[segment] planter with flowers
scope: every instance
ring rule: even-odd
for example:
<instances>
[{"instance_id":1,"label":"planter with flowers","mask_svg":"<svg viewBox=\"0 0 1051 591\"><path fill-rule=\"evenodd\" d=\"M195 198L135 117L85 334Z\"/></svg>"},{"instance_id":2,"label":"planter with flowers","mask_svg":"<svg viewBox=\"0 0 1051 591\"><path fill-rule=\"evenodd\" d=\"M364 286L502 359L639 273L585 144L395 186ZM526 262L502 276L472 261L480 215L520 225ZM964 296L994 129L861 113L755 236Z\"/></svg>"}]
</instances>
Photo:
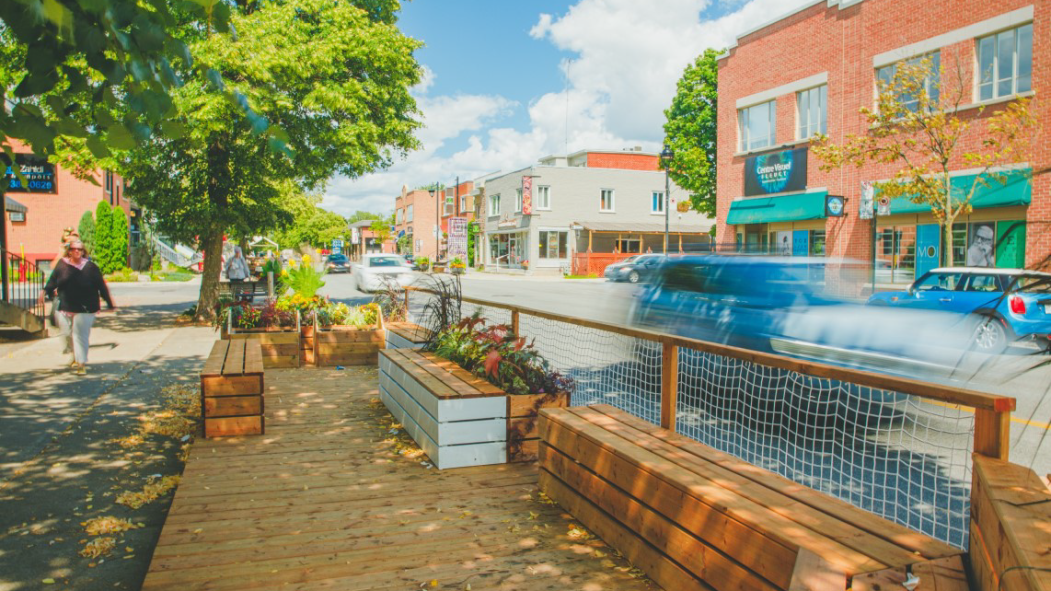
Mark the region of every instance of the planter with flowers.
<instances>
[{"instance_id":1,"label":"planter with flowers","mask_svg":"<svg viewBox=\"0 0 1051 591\"><path fill-rule=\"evenodd\" d=\"M376 364L379 351L384 347L385 337L383 316L379 305L374 303L358 306L348 306L342 303L331 303L326 300L327 305L320 307L313 311L311 318L314 328L314 346L313 357L318 367Z\"/></svg>"},{"instance_id":2,"label":"planter with flowers","mask_svg":"<svg viewBox=\"0 0 1051 591\"><path fill-rule=\"evenodd\" d=\"M538 445L537 417L541 408L568 406L573 385L572 379L552 370L547 362L526 339L515 335L507 325L486 326L484 320L476 315L437 330L424 350L390 349L379 352L381 400L439 469L532 460L536 458Z\"/></svg>"},{"instance_id":3,"label":"planter with flowers","mask_svg":"<svg viewBox=\"0 0 1051 591\"><path fill-rule=\"evenodd\" d=\"M454 257L449 264L449 268L452 274L461 274L465 273L466 265L462 259L463 258L458 257Z\"/></svg>"},{"instance_id":4,"label":"planter with flowers","mask_svg":"<svg viewBox=\"0 0 1051 591\"><path fill-rule=\"evenodd\" d=\"M300 329L301 319L297 312L281 309L274 300L269 300L259 307L255 307L246 302L237 302L225 306L218 315L217 320L222 330L221 339L253 339L259 341L262 349L264 368L289 368L300 367Z\"/></svg>"}]
</instances>

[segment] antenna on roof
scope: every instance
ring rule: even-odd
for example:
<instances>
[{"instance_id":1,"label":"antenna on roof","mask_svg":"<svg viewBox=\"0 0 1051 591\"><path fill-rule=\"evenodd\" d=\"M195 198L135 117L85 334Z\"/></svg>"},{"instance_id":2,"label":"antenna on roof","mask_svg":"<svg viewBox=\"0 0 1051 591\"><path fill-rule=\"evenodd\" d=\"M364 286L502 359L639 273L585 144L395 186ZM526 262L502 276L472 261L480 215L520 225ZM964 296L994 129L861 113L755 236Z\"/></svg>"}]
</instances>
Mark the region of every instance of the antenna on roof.
<instances>
[{"instance_id":1,"label":"antenna on roof","mask_svg":"<svg viewBox=\"0 0 1051 591\"><path fill-rule=\"evenodd\" d=\"M563 71L564 79L564 89L566 101L565 108L565 137L564 141L565 143L564 152L568 157L568 136L569 114L569 99L568 76L568 71L570 64L568 60Z\"/></svg>"}]
</instances>

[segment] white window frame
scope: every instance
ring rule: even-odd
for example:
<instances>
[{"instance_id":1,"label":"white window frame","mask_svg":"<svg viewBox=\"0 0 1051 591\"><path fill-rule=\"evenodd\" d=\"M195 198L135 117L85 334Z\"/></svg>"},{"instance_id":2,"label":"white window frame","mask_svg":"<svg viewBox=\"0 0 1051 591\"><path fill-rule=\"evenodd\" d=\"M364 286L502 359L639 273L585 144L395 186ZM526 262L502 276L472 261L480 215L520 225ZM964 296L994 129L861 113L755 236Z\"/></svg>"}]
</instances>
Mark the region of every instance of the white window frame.
<instances>
[{"instance_id":1,"label":"white window frame","mask_svg":"<svg viewBox=\"0 0 1051 591\"><path fill-rule=\"evenodd\" d=\"M498 217L500 214L500 194L498 193L489 196L489 217Z\"/></svg>"},{"instance_id":2,"label":"white window frame","mask_svg":"<svg viewBox=\"0 0 1051 591\"><path fill-rule=\"evenodd\" d=\"M751 105L738 110L739 151L746 152L768 148L776 145L776 99L775 99ZM768 113L770 130L770 134L766 139L766 143L754 145L751 145L751 139L748 134L748 123L751 116L750 112L755 109L762 106L769 106Z\"/></svg>"},{"instance_id":3,"label":"white window frame","mask_svg":"<svg viewBox=\"0 0 1051 591\"><path fill-rule=\"evenodd\" d=\"M615 213L615 189L600 189L600 212L609 213ZM608 192L609 198L609 208L604 207L605 197Z\"/></svg>"},{"instance_id":4,"label":"white window frame","mask_svg":"<svg viewBox=\"0 0 1051 591\"><path fill-rule=\"evenodd\" d=\"M876 85L874 89L875 98L878 104L880 74L884 71L890 71L890 78L887 80L893 80L898 64L902 63L911 64L917 64L922 61L929 58L933 58L932 71L924 81L924 85L929 98L932 102L937 103L940 95L940 49L936 49L931 52L916 56L889 64L876 68L875 75L875 81ZM932 88L938 90L939 96L931 95ZM937 83L932 85L932 77L937 78ZM918 99L916 101L918 105Z\"/></svg>"},{"instance_id":5,"label":"white window frame","mask_svg":"<svg viewBox=\"0 0 1051 591\"><path fill-rule=\"evenodd\" d=\"M1012 97L1032 90L1033 62L1033 23L1029 22L1018 26L993 33L975 39L974 98L975 102L982 102ZM999 48L1000 36L1009 33L1013 35L1011 90L1005 94L1000 94L1000 61ZM1028 88L1020 89L1019 84L1020 31L1028 27L1029 37L1029 53L1030 63ZM981 48L982 42L991 39L992 47L992 67L991 78L987 84L990 89L990 96L982 97L982 87L987 85L982 82Z\"/></svg>"},{"instance_id":6,"label":"white window frame","mask_svg":"<svg viewBox=\"0 0 1051 591\"><path fill-rule=\"evenodd\" d=\"M664 191L651 191L651 215L664 215L665 202ZM655 208L654 205L659 203L659 206Z\"/></svg>"},{"instance_id":7,"label":"white window frame","mask_svg":"<svg viewBox=\"0 0 1051 591\"><path fill-rule=\"evenodd\" d=\"M806 140L817 133L827 134L827 84L806 89L796 93L796 114L797 118L796 131L796 140ZM816 98L819 102L818 113L818 119L816 123L810 121L810 115L812 111L810 102ZM803 110L804 98L806 98L807 109Z\"/></svg>"},{"instance_id":8,"label":"white window frame","mask_svg":"<svg viewBox=\"0 0 1051 591\"><path fill-rule=\"evenodd\" d=\"M523 190L520 188L516 189L515 213L519 213L522 211L523 199Z\"/></svg>"},{"instance_id":9,"label":"white window frame","mask_svg":"<svg viewBox=\"0 0 1051 591\"><path fill-rule=\"evenodd\" d=\"M466 207L467 200L467 196L465 195L460 195L459 213L463 213L467 211L467 205Z\"/></svg>"},{"instance_id":10,"label":"white window frame","mask_svg":"<svg viewBox=\"0 0 1051 591\"><path fill-rule=\"evenodd\" d=\"M413 205L408 205L406 208L406 223L410 223L413 222Z\"/></svg>"},{"instance_id":11,"label":"white window frame","mask_svg":"<svg viewBox=\"0 0 1051 591\"><path fill-rule=\"evenodd\" d=\"M548 185L537 185L537 197L536 210L551 211L551 187ZM545 198L542 202L541 195Z\"/></svg>"},{"instance_id":12,"label":"white window frame","mask_svg":"<svg viewBox=\"0 0 1051 591\"><path fill-rule=\"evenodd\" d=\"M540 228L538 231L538 259L546 261L554 261L569 260L572 247L570 243L571 234L569 229L565 228ZM566 235L566 257L549 257L545 256L547 246L545 242L542 238L545 233L556 233Z\"/></svg>"}]
</instances>

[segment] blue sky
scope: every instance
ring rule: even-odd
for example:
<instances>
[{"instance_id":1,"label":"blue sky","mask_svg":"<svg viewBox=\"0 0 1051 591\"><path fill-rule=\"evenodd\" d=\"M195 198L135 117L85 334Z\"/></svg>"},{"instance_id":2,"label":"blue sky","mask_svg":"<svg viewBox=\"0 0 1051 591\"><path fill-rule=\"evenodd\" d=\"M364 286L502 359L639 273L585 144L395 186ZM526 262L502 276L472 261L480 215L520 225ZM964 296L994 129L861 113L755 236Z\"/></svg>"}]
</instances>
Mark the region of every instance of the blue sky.
<instances>
[{"instance_id":1,"label":"blue sky","mask_svg":"<svg viewBox=\"0 0 1051 591\"><path fill-rule=\"evenodd\" d=\"M494 171L510 171L529 165L541 156L585 149L618 150L634 146L659 152L664 116L684 68L707 47L726 48L737 35L813 0L417 0L403 2L399 25L404 33L425 43L415 56L424 70L424 80L413 90L425 124L418 134L424 147L388 169L356 179L332 178L323 206L346 215L358 210L390 212L403 184L412 187L437 182L451 184L457 176L466 181Z\"/></svg>"}]
</instances>

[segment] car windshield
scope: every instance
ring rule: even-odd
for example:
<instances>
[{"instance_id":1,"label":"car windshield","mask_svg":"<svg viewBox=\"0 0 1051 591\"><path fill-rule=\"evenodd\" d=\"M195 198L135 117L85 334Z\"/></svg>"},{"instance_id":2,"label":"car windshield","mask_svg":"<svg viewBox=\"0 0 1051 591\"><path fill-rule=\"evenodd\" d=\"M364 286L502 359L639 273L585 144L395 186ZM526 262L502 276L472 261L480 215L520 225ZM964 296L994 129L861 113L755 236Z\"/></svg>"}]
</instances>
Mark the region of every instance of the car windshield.
<instances>
[{"instance_id":1,"label":"car windshield","mask_svg":"<svg viewBox=\"0 0 1051 591\"><path fill-rule=\"evenodd\" d=\"M915 285L915 291L952 291L956 289L962 278L962 273L933 273L923 279Z\"/></svg>"},{"instance_id":2,"label":"car windshield","mask_svg":"<svg viewBox=\"0 0 1051 591\"><path fill-rule=\"evenodd\" d=\"M343 255L330 255L328 261L334 263L344 263L348 259Z\"/></svg>"},{"instance_id":3,"label":"car windshield","mask_svg":"<svg viewBox=\"0 0 1051 591\"><path fill-rule=\"evenodd\" d=\"M629 257L621 262L625 263L628 263L637 262L640 257L639 258L639 254L634 256Z\"/></svg>"},{"instance_id":4,"label":"car windshield","mask_svg":"<svg viewBox=\"0 0 1051 591\"><path fill-rule=\"evenodd\" d=\"M1017 291L1042 294L1051 294L1051 277L1033 276L1023 276L1019 278Z\"/></svg>"},{"instance_id":5,"label":"car windshield","mask_svg":"<svg viewBox=\"0 0 1051 591\"><path fill-rule=\"evenodd\" d=\"M378 257L370 258L368 265L370 267L389 267L402 266L402 262L398 257L392 256L385 257Z\"/></svg>"}]
</instances>

